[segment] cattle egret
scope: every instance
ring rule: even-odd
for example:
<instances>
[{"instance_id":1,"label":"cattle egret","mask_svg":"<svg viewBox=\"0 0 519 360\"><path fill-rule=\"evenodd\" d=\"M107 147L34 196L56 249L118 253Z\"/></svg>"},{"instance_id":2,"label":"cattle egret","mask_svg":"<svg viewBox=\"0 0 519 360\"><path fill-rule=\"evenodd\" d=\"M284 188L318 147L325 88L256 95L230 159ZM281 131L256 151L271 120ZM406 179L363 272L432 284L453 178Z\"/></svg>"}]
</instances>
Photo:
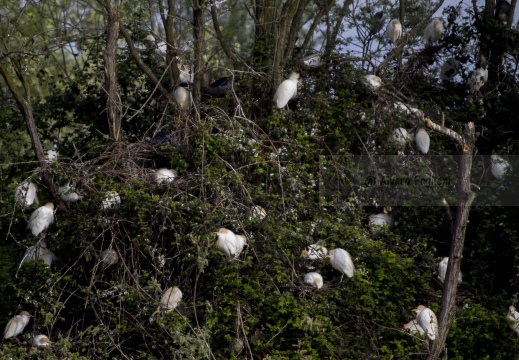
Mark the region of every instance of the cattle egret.
<instances>
[{"instance_id":1,"label":"cattle egret","mask_svg":"<svg viewBox=\"0 0 519 360\"><path fill-rule=\"evenodd\" d=\"M32 346L35 347L44 347L49 346L54 343L52 342L51 342L49 338L45 335L39 334L41 335L36 335L32 340Z\"/></svg>"},{"instance_id":2,"label":"cattle egret","mask_svg":"<svg viewBox=\"0 0 519 360\"><path fill-rule=\"evenodd\" d=\"M352 260L350 255L347 251L340 248L337 248L330 251L326 257L328 257L332 266L344 275L346 275L350 278L354 276L355 268ZM341 276L341 282L343 277Z\"/></svg>"},{"instance_id":3,"label":"cattle egret","mask_svg":"<svg viewBox=\"0 0 519 360\"><path fill-rule=\"evenodd\" d=\"M383 11L381 11L376 13L373 17L372 21L372 25L370 29L370 33L371 35L375 35L383 28L385 21L386 18Z\"/></svg>"},{"instance_id":4,"label":"cattle egret","mask_svg":"<svg viewBox=\"0 0 519 360\"><path fill-rule=\"evenodd\" d=\"M185 65L178 63L177 62L177 67L179 71L179 78L181 83L193 83L194 81L194 75L190 66Z\"/></svg>"},{"instance_id":5,"label":"cattle egret","mask_svg":"<svg viewBox=\"0 0 519 360\"><path fill-rule=\"evenodd\" d=\"M320 289L323 285L323 279L321 275L315 272L311 272L304 275L304 283L312 286L318 289Z\"/></svg>"},{"instance_id":6,"label":"cattle egret","mask_svg":"<svg viewBox=\"0 0 519 360\"><path fill-rule=\"evenodd\" d=\"M105 211L113 209L117 209L120 205L121 204L121 200L120 196L117 192L113 191L107 191L105 194L105 198L102 202L102 207Z\"/></svg>"},{"instance_id":7,"label":"cattle egret","mask_svg":"<svg viewBox=\"0 0 519 360\"><path fill-rule=\"evenodd\" d=\"M166 183L171 183L177 176L178 175L176 171L163 168L162 168L153 173L153 179L157 184Z\"/></svg>"},{"instance_id":8,"label":"cattle egret","mask_svg":"<svg viewBox=\"0 0 519 360\"><path fill-rule=\"evenodd\" d=\"M376 232L380 229L378 228L386 225L390 228L394 226L395 224L393 217L387 214L383 213L378 213L380 214L373 214L369 216L369 225L371 228L372 232Z\"/></svg>"},{"instance_id":9,"label":"cattle egret","mask_svg":"<svg viewBox=\"0 0 519 360\"><path fill-rule=\"evenodd\" d=\"M314 244L307 246L307 248L301 251L301 257L306 258L310 260L315 260L324 259L326 256L328 252L326 248L325 247L318 244Z\"/></svg>"},{"instance_id":10,"label":"cattle egret","mask_svg":"<svg viewBox=\"0 0 519 360\"><path fill-rule=\"evenodd\" d=\"M38 236L41 232L48 228L52 223L54 219L54 207L53 203L47 203L47 204L37 209L32 213L27 226L31 231L34 236Z\"/></svg>"},{"instance_id":11,"label":"cattle egret","mask_svg":"<svg viewBox=\"0 0 519 360\"><path fill-rule=\"evenodd\" d=\"M274 96L273 101L275 102L278 109L284 108L288 103L292 99L297 95L297 89L299 77L300 77L298 73L292 72L289 79L283 81L278 87Z\"/></svg>"},{"instance_id":12,"label":"cattle egret","mask_svg":"<svg viewBox=\"0 0 519 360\"><path fill-rule=\"evenodd\" d=\"M417 334L421 336L425 334L425 332L421 326L417 323L416 319L414 319L412 320L403 326L404 330L406 330L410 332L411 334L415 335Z\"/></svg>"},{"instance_id":13,"label":"cattle egret","mask_svg":"<svg viewBox=\"0 0 519 360\"><path fill-rule=\"evenodd\" d=\"M178 305L182 298L182 294L181 290L177 287L169 287L164 293L159 303L159 309L164 311L169 312L175 309Z\"/></svg>"},{"instance_id":14,"label":"cattle egret","mask_svg":"<svg viewBox=\"0 0 519 360\"><path fill-rule=\"evenodd\" d=\"M104 264L105 266L109 266L114 265L118 263L119 259L118 253L115 250L111 249L105 249L101 254L101 260Z\"/></svg>"},{"instance_id":15,"label":"cattle egret","mask_svg":"<svg viewBox=\"0 0 519 360\"><path fill-rule=\"evenodd\" d=\"M67 184L63 186L59 187L58 192L59 193L62 200L66 202L75 202L82 199L84 197L75 192L75 185L70 183L71 182L67 182Z\"/></svg>"},{"instance_id":16,"label":"cattle egret","mask_svg":"<svg viewBox=\"0 0 519 360\"><path fill-rule=\"evenodd\" d=\"M264 208L260 206L256 205L255 205L251 207L250 213L248 219L250 221L255 220L259 221L263 220L266 216L267 214Z\"/></svg>"},{"instance_id":17,"label":"cattle egret","mask_svg":"<svg viewBox=\"0 0 519 360\"><path fill-rule=\"evenodd\" d=\"M461 66L459 61L456 59L452 58L452 59L445 61L442 66L440 70L440 79L444 81L452 81L453 79L460 71Z\"/></svg>"},{"instance_id":18,"label":"cattle egret","mask_svg":"<svg viewBox=\"0 0 519 360\"><path fill-rule=\"evenodd\" d=\"M393 131L393 132L389 140L403 147L408 143L411 138L409 134L405 128L398 128Z\"/></svg>"},{"instance_id":19,"label":"cattle egret","mask_svg":"<svg viewBox=\"0 0 519 360\"><path fill-rule=\"evenodd\" d=\"M445 281L446 273L449 259L448 257L444 257L441 262L439 262L437 271L437 275L440 279L442 283ZM462 281L462 275L461 270L458 277L458 283L461 283Z\"/></svg>"},{"instance_id":20,"label":"cattle egret","mask_svg":"<svg viewBox=\"0 0 519 360\"><path fill-rule=\"evenodd\" d=\"M23 258L22 263L27 263L33 261L42 261L45 265L50 267L53 262L57 260L57 256L49 250L45 241L41 241L34 246L30 246L26 251Z\"/></svg>"},{"instance_id":21,"label":"cattle egret","mask_svg":"<svg viewBox=\"0 0 519 360\"><path fill-rule=\"evenodd\" d=\"M433 19L428 25L425 30L424 35L424 40L426 44L428 44L433 43L437 41L441 38L443 31L443 24L441 20L437 19Z\"/></svg>"},{"instance_id":22,"label":"cattle egret","mask_svg":"<svg viewBox=\"0 0 519 360\"><path fill-rule=\"evenodd\" d=\"M216 248L224 253L228 259L231 257L238 258L240 254L243 249L247 244L247 240L245 236L240 235L236 235L231 231L221 227L218 231L213 233L217 235L217 239L215 244Z\"/></svg>"},{"instance_id":23,"label":"cattle egret","mask_svg":"<svg viewBox=\"0 0 519 360\"><path fill-rule=\"evenodd\" d=\"M150 34L143 39L146 41L148 41L154 44L157 53L162 56L165 56L167 49L167 45L164 41L156 42L154 36Z\"/></svg>"},{"instance_id":24,"label":"cattle egret","mask_svg":"<svg viewBox=\"0 0 519 360\"><path fill-rule=\"evenodd\" d=\"M388 38L390 43L395 44L397 40L401 38L402 32L402 26L399 20L398 19L394 19L389 22L389 23L386 30L386 34Z\"/></svg>"},{"instance_id":25,"label":"cattle egret","mask_svg":"<svg viewBox=\"0 0 519 360\"><path fill-rule=\"evenodd\" d=\"M508 169L510 165L508 161L505 160L501 157L497 155L491 155L491 172L493 176L497 179L502 179L505 173Z\"/></svg>"},{"instance_id":26,"label":"cattle egret","mask_svg":"<svg viewBox=\"0 0 519 360\"><path fill-rule=\"evenodd\" d=\"M241 253L243 251L244 247L248 245L247 238L243 235L235 235L236 239L236 252L234 258L237 259Z\"/></svg>"},{"instance_id":27,"label":"cattle egret","mask_svg":"<svg viewBox=\"0 0 519 360\"><path fill-rule=\"evenodd\" d=\"M188 88L188 84L186 82L182 82L175 88L173 96L175 101L179 106L180 110L185 111L189 110L191 106L192 101L192 97L191 93Z\"/></svg>"},{"instance_id":28,"label":"cattle egret","mask_svg":"<svg viewBox=\"0 0 519 360\"><path fill-rule=\"evenodd\" d=\"M381 78L375 75L367 75L365 76L366 82L366 84L370 86L374 89L378 88L383 85Z\"/></svg>"},{"instance_id":29,"label":"cattle egret","mask_svg":"<svg viewBox=\"0 0 519 360\"><path fill-rule=\"evenodd\" d=\"M438 322L436 316L432 310L422 305L420 305L415 309L412 310L417 314L416 320L419 326L420 325L427 335L430 340L435 340L438 333Z\"/></svg>"},{"instance_id":30,"label":"cattle egret","mask_svg":"<svg viewBox=\"0 0 519 360\"><path fill-rule=\"evenodd\" d=\"M51 149L47 151L45 156L46 162L50 165L52 165L56 160L58 156L57 148L57 144L53 144Z\"/></svg>"},{"instance_id":31,"label":"cattle egret","mask_svg":"<svg viewBox=\"0 0 519 360\"><path fill-rule=\"evenodd\" d=\"M478 92L484 85L488 79L488 69L486 60L483 55L476 65L476 69L472 72L470 77L467 81L467 85L471 94Z\"/></svg>"},{"instance_id":32,"label":"cattle egret","mask_svg":"<svg viewBox=\"0 0 519 360\"><path fill-rule=\"evenodd\" d=\"M512 330L518 334L519 334L519 314L516 310L514 306L509 306L509 311L506 317L506 320L509 326Z\"/></svg>"},{"instance_id":33,"label":"cattle egret","mask_svg":"<svg viewBox=\"0 0 519 360\"><path fill-rule=\"evenodd\" d=\"M30 181L25 181L15 189L15 199L18 204L23 208L27 206L30 206L34 204L38 204L37 189L37 185Z\"/></svg>"},{"instance_id":34,"label":"cattle egret","mask_svg":"<svg viewBox=\"0 0 519 360\"><path fill-rule=\"evenodd\" d=\"M416 133L415 140L417 148L424 154L427 154L430 146L430 138L427 132L423 129L418 129L420 130Z\"/></svg>"},{"instance_id":35,"label":"cattle egret","mask_svg":"<svg viewBox=\"0 0 519 360\"><path fill-rule=\"evenodd\" d=\"M510 12L511 6L509 2L504 0L499 0L501 1L498 1L495 7L495 19L500 21L507 22Z\"/></svg>"},{"instance_id":36,"label":"cattle egret","mask_svg":"<svg viewBox=\"0 0 519 360\"><path fill-rule=\"evenodd\" d=\"M23 332L24 329L30 320L31 315L26 311L22 311L19 315L14 316L7 324L4 331L4 339L8 339L8 338L16 336Z\"/></svg>"}]
</instances>

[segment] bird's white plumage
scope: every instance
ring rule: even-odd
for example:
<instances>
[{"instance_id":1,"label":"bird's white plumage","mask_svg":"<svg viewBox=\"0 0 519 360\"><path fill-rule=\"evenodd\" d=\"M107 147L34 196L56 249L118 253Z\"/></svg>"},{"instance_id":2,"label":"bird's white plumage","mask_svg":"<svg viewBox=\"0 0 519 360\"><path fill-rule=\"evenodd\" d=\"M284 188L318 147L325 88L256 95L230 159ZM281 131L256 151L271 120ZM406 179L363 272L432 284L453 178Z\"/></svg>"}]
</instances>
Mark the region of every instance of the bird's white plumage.
<instances>
[{"instance_id":1,"label":"bird's white plumage","mask_svg":"<svg viewBox=\"0 0 519 360\"><path fill-rule=\"evenodd\" d=\"M177 86L174 92L174 98L175 102L179 105L180 110L185 111L189 110L191 106L192 98L192 96L190 91L184 87L179 85L180 86Z\"/></svg>"},{"instance_id":2,"label":"bird's white plumage","mask_svg":"<svg viewBox=\"0 0 519 360\"><path fill-rule=\"evenodd\" d=\"M217 240L215 244L216 248L223 252L226 256L228 258L234 257L235 259L238 258L243 249L247 244L247 238L242 235L236 235L231 231L221 227L218 231L213 233L217 235Z\"/></svg>"},{"instance_id":3,"label":"bird's white plumage","mask_svg":"<svg viewBox=\"0 0 519 360\"><path fill-rule=\"evenodd\" d=\"M52 148L46 152L45 159L46 157L46 162L50 165L54 163L57 159L58 155L57 148L57 144L53 144Z\"/></svg>"},{"instance_id":4,"label":"bird's white plumage","mask_svg":"<svg viewBox=\"0 0 519 360\"><path fill-rule=\"evenodd\" d=\"M416 319L413 319L403 326L405 330L409 331L411 334L415 335L417 334L421 336L425 334L425 332L421 326L417 323Z\"/></svg>"},{"instance_id":5,"label":"bird's white plumage","mask_svg":"<svg viewBox=\"0 0 519 360\"><path fill-rule=\"evenodd\" d=\"M47 203L47 204L37 209L32 213L27 226L31 231L34 236L36 236L49 227L52 223L54 219L54 205L51 203Z\"/></svg>"},{"instance_id":6,"label":"bird's white plumage","mask_svg":"<svg viewBox=\"0 0 519 360\"><path fill-rule=\"evenodd\" d=\"M35 347L41 347L50 346L52 343L48 337L46 335L40 334L41 335L36 335L32 340L32 346Z\"/></svg>"},{"instance_id":7,"label":"bird's white plumage","mask_svg":"<svg viewBox=\"0 0 519 360\"><path fill-rule=\"evenodd\" d=\"M488 69L485 64L484 66L478 68L473 71L470 77L467 81L467 85L469 88L470 93L473 94L481 89L488 79Z\"/></svg>"},{"instance_id":8,"label":"bird's white plumage","mask_svg":"<svg viewBox=\"0 0 519 360\"><path fill-rule=\"evenodd\" d=\"M444 257L438 264L437 274L438 276L441 280L443 282L445 281L446 273L449 260L449 258L448 257ZM462 275L461 270L458 277L458 283L461 283L462 281Z\"/></svg>"},{"instance_id":9,"label":"bird's white plumage","mask_svg":"<svg viewBox=\"0 0 519 360\"><path fill-rule=\"evenodd\" d=\"M105 249L101 254L101 261L107 266L115 265L119 261L119 257L117 252L115 250L111 249Z\"/></svg>"},{"instance_id":10,"label":"bird's white plumage","mask_svg":"<svg viewBox=\"0 0 519 360\"><path fill-rule=\"evenodd\" d=\"M295 73L291 73L289 79L283 81L278 87L274 96L273 100L276 104L276 107L280 109L285 107L289 101L297 95L297 87L299 78L299 74Z\"/></svg>"},{"instance_id":11,"label":"bird's white plumage","mask_svg":"<svg viewBox=\"0 0 519 360\"><path fill-rule=\"evenodd\" d=\"M38 191L36 184L30 181L25 181L15 189L15 199L18 204L23 208L27 206L30 206L34 204L38 204L37 189Z\"/></svg>"},{"instance_id":12,"label":"bird's white plumage","mask_svg":"<svg viewBox=\"0 0 519 360\"><path fill-rule=\"evenodd\" d=\"M102 208L105 210L115 209L119 207L121 203L121 200L120 196L117 192L113 191L107 191L105 194L105 198L102 202Z\"/></svg>"},{"instance_id":13,"label":"bird's white plumage","mask_svg":"<svg viewBox=\"0 0 519 360\"><path fill-rule=\"evenodd\" d=\"M191 67L190 66L177 63L177 67L179 71L179 76L180 82L193 83L194 81L194 75Z\"/></svg>"},{"instance_id":14,"label":"bird's white plumage","mask_svg":"<svg viewBox=\"0 0 519 360\"><path fill-rule=\"evenodd\" d=\"M433 19L428 25L425 30L424 33L424 40L426 44L433 43L437 41L441 38L443 31L443 24L441 20L437 19Z\"/></svg>"},{"instance_id":15,"label":"bird's white plumage","mask_svg":"<svg viewBox=\"0 0 519 360\"><path fill-rule=\"evenodd\" d=\"M256 220L260 221L264 219L266 216L267 215L265 210L263 207L256 205L255 205L251 207L250 213L248 219L249 221Z\"/></svg>"},{"instance_id":16,"label":"bird's white plumage","mask_svg":"<svg viewBox=\"0 0 519 360\"><path fill-rule=\"evenodd\" d=\"M175 170L171 170L163 168L154 172L153 177L154 181L158 184L165 183L172 183L177 176L177 172Z\"/></svg>"},{"instance_id":17,"label":"bird's white plumage","mask_svg":"<svg viewBox=\"0 0 519 360\"><path fill-rule=\"evenodd\" d=\"M419 326L420 325L427 335L430 340L435 340L438 333L438 322L436 316L432 310L422 305L420 305L415 309L412 310L417 314L416 320Z\"/></svg>"},{"instance_id":18,"label":"bird's white plumage","mask_svg":"<svg viewBox=\"0 0 519 360\"><path fill-rule=\"evenodd\" d=\"M375 75L365 75L366 83L367 84L374 89L378 88L383 85L381 78Z\"/></svg>"},{"instance_id":19,"label":"bird's white plumage","mask_svg":"<svg viewBox=\"0 0 519 360\"><path fill-rule=\"evenodd\" d=\"M406 129L404 128L395 128L390 138L391 141L401 146L405 146L409 141L410 140L410 136Z\"/></svg>"},{"instance_id":20,"label":"bird's white plumage","mask_svg":"<svg viewBox=\"0 0 519 360\"><path fill-rule=\"evenodd\" d=\"M498 155L491 155L491 172L493 176L497 179L502 179L508 169L510 165L508 162Z\"/></svg>"},{"instance_id":21,"label":"bird's white plumage","mask_svg":"<svg viewBox=\"0 0 519 360\"><path fill-rule=\"evenodd\" d=\"M506 319L507 323L512 330L518 334L519 334L519 314L516 310L514 306L509 306L509 311L506 317Z\"/></svg>"},{"instance_id":22,"label":"bird's white plumage","mask_svg":"<svg viewBox=\"0 0 519 360\"><path fill-rule=\"evenodd\" d=\"M27 311L23 311L18 315L14 316L7 324L4 330L4 340L11 337L16 336L23 332L24 328L26 327L30 320L31 315Z\"/></svg>"},{"instance_id":23,"label":"bird's white plumage","mask_svg":"<svg viewBox=\"0 0 519 360\"><path fill-rule=\"evenodd\" d=\"M349 278L353 277L355 272L355 268L352 260L350 255L347 251L340 248L337 248L330 251L328 255L331 265L336 269L343 274L347 275Z\"/></svg>"},{"instance_id":24,"label":"bird's white plumage","mask_svg":"<svg viewBox=\"0 0 519 360\"><path fill-rule=\"evenodd\" d=\"M324 259L326 256L328 252L326 248L325 247L318 244L314 244L307 246L307 248L301 251L301 257L306 258L310 260L315 260Z\"/></svg>"},{"instance_id":25,"label":"bird's white plumage","mask_svg":"<svg viewBox=\"0 0 519 360\"><path fill-rule=\"evenodd\" d=\"M321 275L315 272L311 272L304 275L304 283L310 285L319 289L323 286L323 279Z\"/></svg>"},{"instance_id":26,"label":"bird's white plumage","mask_svg":"<svg viewBox=\"0 0 519 360\"><path fill-rule=\"evenodd\" d=\"M241 253L246 245L247 245L247 238L243 235L235 235L236 239L236 244L235 249L236 252L234 257L235 259L238 258Z\"/></svg>"},{"instance_id":27,"label":"bird's white plumage","mask_svg":"<svg viewBox=\"0 0 519 360\"><path fill-rule=\"evenodd\" d=\"M381 213L377 214L373 214L369 216L369 224L372 230L374 231L378 230L378 227L381 227L386 225L391 228L395 225L395 222L392 216L389 215L384 213Z\"/></svg>"},{"instance_id":28,"label":"bird's white plumage","mask_svg":"<svg viewBox=\"0 0 519 360\"><path fill-rule=\"evenodd\" d=\"M75 185L69 182L63 186L59 187L58 192L59 193L62 200L66 202L75 202L82 199L83 197L76 192L75 189Z\"/></svg>"},{"instance_id":29,"label":"bird's white plumage","mask_svg":"<svg viewBox=\"0 0 519 360\"><path fill-rule=\"evenodd\" d=\"M41 241L34 246L30 246L26 251L23 258L22 263L27 263L33 261L43 261L44 264L50 267L53 262L57 260L57 256L49 250L45 241Z\"/></svg>"},{"instance_id":30,"label":"bird's white plumage","mask_svg":"<svg viewBox=\"0 0 519 360\"><path fill-rule=\"evenodd\" d=\"M402 32L402 26L399 20L398 19L394 19L389 22L389 23L386 30L386 37L387 35L389 41L393 44L395 44L397 40L401 38Z\"/></svg>"},{"instance_id":31,"label":"bird's white plumage","mask_svg":"<svg viewBox=\"0 0 519 360\"><path fill-rule=\"evenodd\" d=\"M430 138L427 132L423 129L419 129L419 130L416 134L415 139L416 145L420 152L424 153L422 154L427 154L430 146Z\"/></svg>"},{"instance_id":32,"label":"bird's white plumage","mask_svg":"<svg viewBox=\"0 0 519 360\"><path fill-rule=\"evenodd\" d=\"M169 287L164 293L159 303L159 309L163 310L168 312L174 310L178 305L182 298L182 294L181 290L177 287Z\"/></svg>"}]
</instances>

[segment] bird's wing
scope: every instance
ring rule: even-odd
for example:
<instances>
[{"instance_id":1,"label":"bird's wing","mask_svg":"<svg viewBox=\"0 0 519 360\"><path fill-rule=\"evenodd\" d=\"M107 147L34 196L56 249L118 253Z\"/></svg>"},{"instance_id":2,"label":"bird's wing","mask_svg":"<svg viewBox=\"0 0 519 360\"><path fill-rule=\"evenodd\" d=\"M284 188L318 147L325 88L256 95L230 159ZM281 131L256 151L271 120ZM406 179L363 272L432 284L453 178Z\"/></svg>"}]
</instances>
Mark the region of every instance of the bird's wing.
<instances>
[{"instance_id":1,"label":"bird's wing","mask_svg":"<svg viewBox=\"0 0 519 360\"><path fill-rule=\"evenodd\" d=\"M346 275L350 278L354 276L354 272L355 270L353 262L350 255L345 250L343 256L339 257L339 261L341 269L344 269Z\"/></svg>"},{"instance_id":2,"label":"bird's wing","mask_svg":"<svg viewBox=\"0 0 519 360\"><path fill-rule=\"evenodd\" d=\"M278 108L283 108L288 102L297 92L297 84L290 80L284 80L278 87L275 94L274 99Z\"/></svg>"}]
</instances>

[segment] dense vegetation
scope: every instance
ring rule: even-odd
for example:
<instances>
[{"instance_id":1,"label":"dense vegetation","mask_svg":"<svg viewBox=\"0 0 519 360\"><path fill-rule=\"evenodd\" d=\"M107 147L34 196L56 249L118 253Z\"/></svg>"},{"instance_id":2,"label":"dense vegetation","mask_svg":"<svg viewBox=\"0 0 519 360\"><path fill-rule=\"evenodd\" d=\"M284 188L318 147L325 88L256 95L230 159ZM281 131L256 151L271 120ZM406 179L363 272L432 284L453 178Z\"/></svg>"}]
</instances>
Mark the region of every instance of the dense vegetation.
<instances>
[{"instance_id":1,"label":"dense vegetation","mask_svg":"<svg viewBox=\"0 0 519 360\"><path fill-rule=\"evenodd\" d=\"M519 94L517 70L519 37L512 20L496 19L493 0L480 7L443 7L444 34L438 43L423 45L422 34L440 3L425 1L380 2L369 8L347 0L340 4L308 0L192 2L107 1L10 3L0 13L0 64L1 68L0 133L1 324L25 309L35 316L18 340L5 339L0 348L0 358L91 359L104 358L163 359L386 359L427 357L428 341L401 329L415 315L411 310L422 304L440 313L443 285L436 275L437 263L449 253L456 199L457 163L460 149L449 137L428 128L432 148L422 156L412 140L402 147L390 140L395 128L403 127L413 134L426 125L421 116L394 107L398 101L420 110L428 119L462 135L465 123L474 122L478 136L471 180L477 195L470 212L461 267L463 282L458 286L457 307L446 342L449 359L519 359L519 339L504 321L508 306L518 302L519 247L517 222L518 188L514 173L519 165L514 159L519 143L515 135ZM454 187L430 192L421 186L410 187L408 199L391 187L374 194L354 182L369 170L353 161L360 154L369 158L368 164L385 164L400 177L449 177ZM306 245L315 244L348 250L357 269L353 278L344 277L325 260L310 261L299 256ZM247 236L249 245L236 260L229 260L216 248L214 232L223 227ZM193 64L193 109L181 112L171 96L180 81L178 63ZM58 160L50 165L38 158L35 142L28 134L28 118L7 82L32 106L32 117L45 152L57 143ZM394 47L381 33L369 34L378 10L402 21L405 35ZM26 228L32 212L49 201L57 206L54 223L38 238ZM293 71L300 73L301 85L287 109L276 109L272 101L276 88ZM42 238L58 259L50 268L39 261L20 264L27 248ZM15 202L14 191L26 179L37 183L39 203L23 209ZM479 92L467 93L467 81L483 56L488 62L488 80ZM171 313L157 310L163 292L174 285L184 293L179 306ZM489 171L491 153L507 158L513 170L496 180ZM68 182L76 183L83 200L65 204L54 190ZM397 225L376 230L369 227L368 215L389 212ZM204 74L212 80L231 75L233 88L218 92L204 83ZM159 168L175 169L179 175L173 182L157 184L151 175ZM459 72L452 80L440 80L441 65L456 58ZM312 269L324 277L324 287L320 290L303 283L303 275ZM102 209L107 190L119 192L122 201L119 209ZM54 343L49 349L30 348L30 337L45 333ZM110 50L115 51L116 93L110 93L108 82ZM120 260L111 266L101 261L102 251L114 249ZM365 83L365 75L376 73L385 84L376 90ZM301 60L319 51L323 63L316 67L306 66ZM115 24L120 27L115 49L106 41ZM266 219L249 216L254 204L265 208ZM159 38L171 44L165 54L158 51ZM157 42L142 40L152 32ZM341 191L353 183L354 192ZM447 197L451 209L440 202Z\"/></svg>"}]
</instances>

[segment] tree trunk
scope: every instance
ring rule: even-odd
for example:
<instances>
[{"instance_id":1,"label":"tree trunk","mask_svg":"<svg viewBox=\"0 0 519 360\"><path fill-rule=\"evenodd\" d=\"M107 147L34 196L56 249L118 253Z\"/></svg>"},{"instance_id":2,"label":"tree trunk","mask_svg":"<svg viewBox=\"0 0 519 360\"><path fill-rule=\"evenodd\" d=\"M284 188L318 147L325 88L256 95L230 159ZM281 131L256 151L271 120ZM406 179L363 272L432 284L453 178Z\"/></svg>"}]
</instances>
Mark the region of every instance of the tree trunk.
<instances>
[{"instance_id":1,"label":"tree trunk","mask_svg":"<svg viewBox=\"0 0 519 360\"><path fill-rule=\"evenodd\" d=\"M195 52L194 75L193 100L194 106L194 117L197 124L200 120L200 113L201 93L204 76L204 64L205 36L205 25L204 20L205 0L195 0L193 9L194 29L194 46Z\"/></svg>"}]
</instances>

